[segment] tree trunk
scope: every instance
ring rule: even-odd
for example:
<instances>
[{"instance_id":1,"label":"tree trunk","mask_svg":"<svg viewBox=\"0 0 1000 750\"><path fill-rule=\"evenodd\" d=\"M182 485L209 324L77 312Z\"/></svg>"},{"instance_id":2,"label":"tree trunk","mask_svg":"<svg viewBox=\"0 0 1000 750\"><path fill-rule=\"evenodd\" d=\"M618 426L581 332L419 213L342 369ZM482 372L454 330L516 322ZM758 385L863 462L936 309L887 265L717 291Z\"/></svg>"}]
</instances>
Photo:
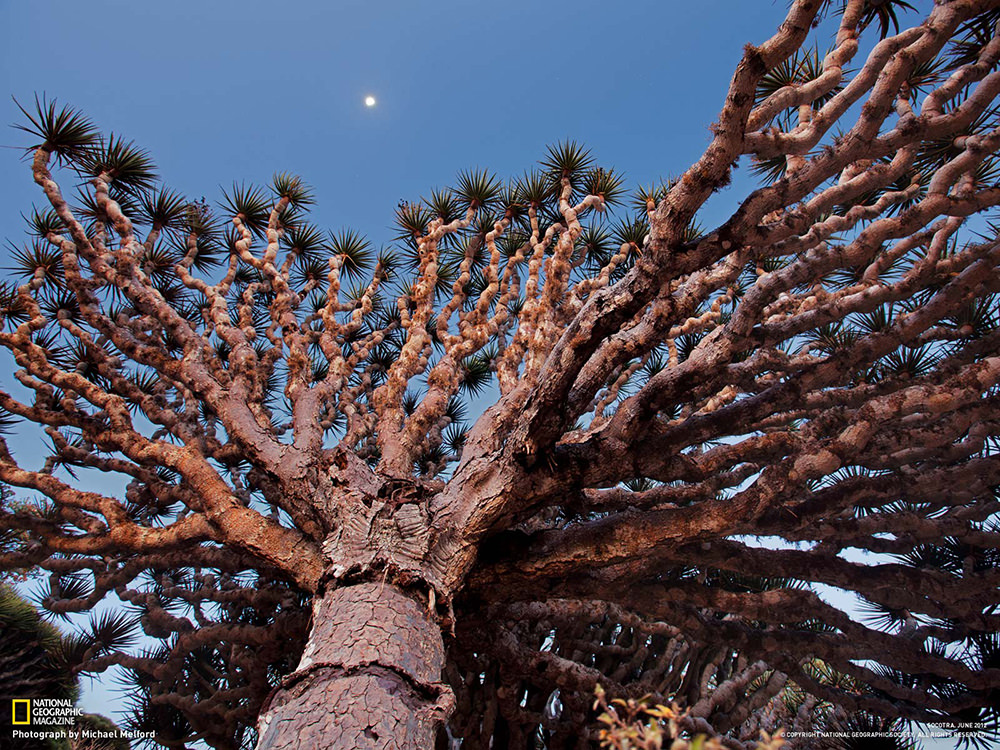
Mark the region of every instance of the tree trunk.
<instances>
[{"instance_id":1,"label":"tree trunk","mask_svg":"<svg viewBox=\"0 0 1000 750\"><path fill-rule=\"evenodd\" d=\"M391 584L364 583L332 590L314 603L311 633L299 665L266 704L259 720L260 739L256 750L320 749L367 750L423 750L433 747L436 728L449 711L445 698L451 693L440 681L444 657L442 634L427 607Z\"/></svg>"}]
</instances>

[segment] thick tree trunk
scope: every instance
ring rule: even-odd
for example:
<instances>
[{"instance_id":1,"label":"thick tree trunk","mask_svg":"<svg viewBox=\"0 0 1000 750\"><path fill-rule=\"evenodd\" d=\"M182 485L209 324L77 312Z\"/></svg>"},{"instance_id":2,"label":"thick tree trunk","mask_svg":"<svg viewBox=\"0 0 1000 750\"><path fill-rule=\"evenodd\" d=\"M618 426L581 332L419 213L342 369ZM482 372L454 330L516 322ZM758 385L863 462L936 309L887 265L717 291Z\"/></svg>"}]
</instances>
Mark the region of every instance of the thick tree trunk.
<instances>
[{"instance_id":1,"label":"thick tree trunk","mask_svg":"<svg viewBox=\"0 0 1000 750\"><path fill-rule=\"evenodd\" d=\"M447 688L440 684L444 655L442 633L425 606L391 584L365 583L331 590L314 604L312 630L299 666L272 697L261 714L258 750L320 749L367 750L422 750L433 747L436 728L447 712L440 697Z\"/></svg>"}]
</instances>

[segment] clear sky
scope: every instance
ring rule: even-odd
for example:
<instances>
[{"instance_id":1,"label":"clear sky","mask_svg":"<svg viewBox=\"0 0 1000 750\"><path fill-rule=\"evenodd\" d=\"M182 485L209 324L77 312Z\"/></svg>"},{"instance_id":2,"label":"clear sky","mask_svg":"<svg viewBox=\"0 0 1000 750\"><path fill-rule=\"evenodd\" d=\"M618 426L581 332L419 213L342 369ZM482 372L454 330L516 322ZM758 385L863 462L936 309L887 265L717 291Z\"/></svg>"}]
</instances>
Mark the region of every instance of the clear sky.
<instances>
[{"instance_id":1,"label":"clear sky","mask_svg":"<svg viewBox=\"0 0 1000 750\"><path fill-rule=\"evenodd\" d=\"M128 0L0 0L0 94L0 123L22 119L10 96L28 104L40 92L84 110L104 131L111 130L149 149L167 186L213 202L232 181L266 182L275 171L296 172L316 188L318 203L313 214L320 226L357 228L378 245L390 241L393 212L400 199L413 200L451 182L458 170L486 166L506 178L530 168L551 143L571 137L590 147L601 164L623 170L632 186L682 172L702 151L744 43L764 41L786 12L786 0L633 0L629 2L504 2L360 0L260 2L256 0L175 0L171 3ZM24 240L21 214L42 200L19 149L26 137L11 128L0 132L0 238ZM743 170L730 190L716 197L700 218L708 227L723 219L746 188ZM112 713L100 690L89 699L91 709ZM364 106L367 94L377 98L375 107Z\"/></svg>"},{"instance_id":2,"label":"clear sky","mask_svg":"<svg viewBox=\"0 0 1000 750\"><path fill-rule=\"evenodd\" d=\"M604 165L620 168L635 185L680 171L701 153L743 44L768 38L786 9L784 0L704 0L700 2L532 2L482 3L441 0L425 3L366 0L270 3L226 0L164 2L41 0L0 0L0 90L26 103L39 91L84 110L102 129L114 131L151 150L166 184L192 197L214 198L235 180L266 182L276 170L298 172L317 189L316 218L328 227L352 226L377 243L388 241L394 208L400 199L413 200L451 182L458 170L480 166L510 177L532 166L550 143L571 137L589 146ZM0 155L0 227L9 240L21 236L19 216L39 196L17 151L5 148ZM0 122L13 123L21 116L8 96L0 99ZM7 128L0 145L23 145L19 132ZM378 98L375 108L363 105L368 93Z\"/></svg>"}]
</instances>

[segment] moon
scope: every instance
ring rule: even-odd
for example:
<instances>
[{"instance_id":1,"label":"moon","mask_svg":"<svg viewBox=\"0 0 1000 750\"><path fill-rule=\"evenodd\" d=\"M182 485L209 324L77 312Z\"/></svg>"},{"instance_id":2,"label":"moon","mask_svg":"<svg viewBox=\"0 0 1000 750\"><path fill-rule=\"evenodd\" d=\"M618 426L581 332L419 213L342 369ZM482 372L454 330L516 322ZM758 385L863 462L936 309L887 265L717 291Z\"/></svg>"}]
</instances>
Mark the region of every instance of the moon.
<instances>
[{"instance_id":1,"label":"moon","mask_svg":"<svg viewBox=\"0 0 1000 750\"><path fill-rule=\"evenodd\" d=\"M367 95L364 99L364 103L366 107L370 108L375 106L376 100L373 95Z\"/></svg>"}]
</instances>

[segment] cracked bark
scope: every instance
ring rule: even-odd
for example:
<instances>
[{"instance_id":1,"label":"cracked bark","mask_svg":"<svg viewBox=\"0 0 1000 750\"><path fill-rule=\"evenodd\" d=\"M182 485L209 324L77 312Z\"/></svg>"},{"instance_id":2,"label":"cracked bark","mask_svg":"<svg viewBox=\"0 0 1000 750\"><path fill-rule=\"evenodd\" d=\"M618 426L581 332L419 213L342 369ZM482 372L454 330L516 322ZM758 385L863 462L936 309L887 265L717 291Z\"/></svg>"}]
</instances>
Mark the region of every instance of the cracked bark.
<instances>
[{"instance_id":1,"label":"cracked bark","mask_svg":"<svg viewBox=\"0 0 1000 750\"><path fill-rule=\"evenodd\" d=\"M225 240L205 201L139 211L96 134L74 156L53 119L90 130L75 117L37 112L38 143L31 170L53 213L32 218L31 277L15 289L0 285L0 344L15 360L18 392L0 392L0 428L10 416L43 427L54 448L38 471L29 449L0 439L0 484L45 497L45 511L1 501L0 568L40 566L51 574L45 607L58 614L86 611L112 592L143 611L142 628L165 643L162 657L100 651L86 671L121 666L142 674L158 718L177 710L190 725L171 746L196 738L217 748L241 747L259 714L262 748L428 748L452 706L442 669L459 696L449 729L465 749L534 747L540 731L549 750L592 741L594 685L616 696L679 699L735 748L792 719L777 692L788 679L828 706L927 722L996 706L1000 507L1000 238L959 232L966 218L1000 206L995 101L1000 94L998 0L930 2L926 19L855 58L871 2L846 1L834 45L812 79L761 88L762 76L786 63L799 70L823 2L796 0L772 40L745 48L705 153L676 181L637 196L645 205L610 257L582 234L608 225L597 215L615 203L603 167L587 173L552 148L536 187L515 178L495 201L462 177L465 208L401 205L398 221L417 263L407 276L389 251L366 270L308 235L310 192L297 178L275 177L274 201L227 194ZM688 223L741 159L784 161L784 174L746 196L723 223L699 233ZM882 621L872 628L799 588L820 583L858 595ZM457 415L477 372L496 378L501 397L471 426ZM67 482L75 466L123 477L128 483L124 501ZM93 202L76 208L64 198L49 166L89 176ZM219 252L222 269L198 268L199 248ZM846 548L892 557L860 563L841 556ZM341 281L369 271L367 287L350 291ZM219 675L210 687L190 659ZM780 536L780 550L748 542ZM135 184L144 201L168 197ZM267 406L281 392L290 409Z\"/></svg>"},{"instance_id":2,"label":"cracked bark","mask_svg":"<svg viewBox=\"0 0 1000 750\"><path fill-rule=\"evenodd\" d=\"M315 600L311 633L298 667L272 695L260 717L258 750L331 749L354 750L433 747L437 724L447 715L450 692L440 681L444 657L443 635L426 607L390 583L369 582L335 589Z\"/></svg>"}]
</instances>

